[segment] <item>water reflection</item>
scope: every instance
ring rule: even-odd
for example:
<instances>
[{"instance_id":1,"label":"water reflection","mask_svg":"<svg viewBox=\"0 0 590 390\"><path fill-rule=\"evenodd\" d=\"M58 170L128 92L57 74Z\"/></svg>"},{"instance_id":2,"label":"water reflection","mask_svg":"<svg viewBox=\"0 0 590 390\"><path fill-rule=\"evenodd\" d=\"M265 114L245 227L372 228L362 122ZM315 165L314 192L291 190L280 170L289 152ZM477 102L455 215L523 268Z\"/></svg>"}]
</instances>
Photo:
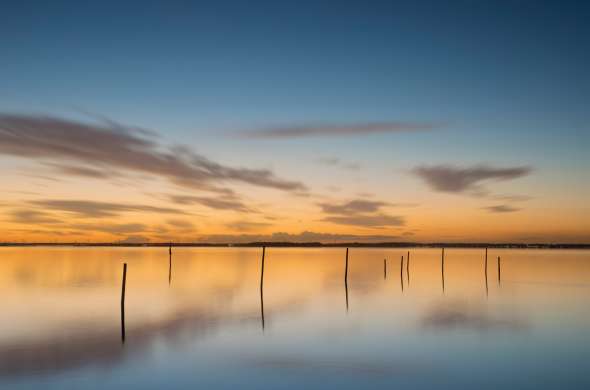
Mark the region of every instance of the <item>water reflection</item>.
<instances>
[{"instance_id":1,"label":"water reflection","mask_svg":"<svg viewBox=\"0 0 590 390\"><path fill-rule=\"evenodd\" d=\"M0 388L33 388L34 377L54 388L72 388L67 381L89 372L99 373L107 369L119 373L103 386L123 389L124 384L142 387L147 379L157 382L163 373L175 372L170 388L182 388L194 383L231 385L223 374L232 371L237 379L253 388L274 388L287 384L294 387L319 388L322 381L343 388L355 386L337 381L345 371L353 378L371 378L371 386L411 386L419 383L419 369L412 364L436 366L440 376L422 387L468 387L460 380L481 371L480 364L506 378L518 378L531 389L546 386L535 378L545 373L578 378L576 383L589 384L577 374L590 357L590 316L586 308L590 292L590 253L583 251L558 251L488 250L497 257L498 284L488 283L487 260L484 265L486 295L482 291L480 250L450 249L448 255L441 249L417 249L412 251L412 289L406 288L409 282L409 252L399 249L353 249L351 263L346 250L344 268L346 316L342 310L342 249L304 249L216 248L174 248L175 286L171 289L163 276L171 273L171 247L168 268L160 248L0 248L0 283L5 321L0 322ZM234 358L249 352L265 382L252 377L249 365ZM387 278L388 260L400 258L400 287L395 278ZM291 377L272 372L278 368L297 373ZM441 278L444 292L445 279L453 287L440 296ZM265 308L273 324L265 328ZM355 309L349 312L349 292ZM137 366L145 367L143 376L138 375ZM79 388L99 388L86 383ZM507 371L513 365L519 372ZM492 389L502 384L493 382Z\"/></svg>"}]
</instances>

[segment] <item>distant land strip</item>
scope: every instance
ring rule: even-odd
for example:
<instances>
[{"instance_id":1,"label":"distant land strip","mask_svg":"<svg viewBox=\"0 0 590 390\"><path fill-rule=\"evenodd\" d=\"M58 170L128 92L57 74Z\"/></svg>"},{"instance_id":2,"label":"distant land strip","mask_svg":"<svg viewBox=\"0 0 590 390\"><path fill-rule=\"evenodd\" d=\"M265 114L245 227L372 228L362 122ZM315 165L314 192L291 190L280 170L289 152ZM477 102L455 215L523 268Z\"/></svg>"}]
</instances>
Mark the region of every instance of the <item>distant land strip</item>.
<instances>
[{"instance_id":1,"label":"distant land strip","mask_svg":"<svg viewBox=\"0 0 590 390\"><path fill-rule=\"evenodd\" d=\"M155 243L81 243L77 242L65 243L46 243L42 242L34 243L17 243L8 242L4 243L0 243L0 247L20 247L43 246L63 246L86 247L167 247L171 246L176 247L260 247L264 246L271 247L316 248L349 247L372 248L488 248L510 248L533 249L590 249L590 244L574 243L466 243L426 243L404 242L363 243L355 242L332 243L310 242L260 242L238 243L203 243L199 242L189 243L171 243L167 242Z\"/></svg>"}]
</instances>

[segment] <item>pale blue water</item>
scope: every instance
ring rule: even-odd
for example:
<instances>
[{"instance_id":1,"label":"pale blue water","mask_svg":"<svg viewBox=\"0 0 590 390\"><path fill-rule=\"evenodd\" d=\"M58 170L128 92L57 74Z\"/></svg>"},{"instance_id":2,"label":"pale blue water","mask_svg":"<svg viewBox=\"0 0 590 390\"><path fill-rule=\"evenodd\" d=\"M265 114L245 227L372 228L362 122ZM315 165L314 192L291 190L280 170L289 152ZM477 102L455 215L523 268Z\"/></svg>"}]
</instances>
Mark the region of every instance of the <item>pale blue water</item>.
<instances>
[{"instance_id":1,"label":"pale blue water","mask_svg":"<svg viewBox=\"0 0 590 390\"><path fill-rule=\"evenodd\" d=\"M264 324L262 328L260 293L260 249L183 248L174 250L170 284L167 248L1 248L0 253L0 289L3 311L0 329L0 389L178 389L195 388L218 389L240 388L267 389L373 388L590 389L590 251L525 250L490 250L488 256L487 294L483 250L447 249L445 256L445 289L443 293L440 249L411 249L410 269L400 267L400 256L407 256L407 249L350 249L347 310L343 249L267 249L264 280ZM121 339L120 303L122 262L128 262L125 311L125 343ZM497 273L497 256L501 256L501 281ZM387 272L385 276L383 259L387 258Z\"/></svg>"}]
</instances>

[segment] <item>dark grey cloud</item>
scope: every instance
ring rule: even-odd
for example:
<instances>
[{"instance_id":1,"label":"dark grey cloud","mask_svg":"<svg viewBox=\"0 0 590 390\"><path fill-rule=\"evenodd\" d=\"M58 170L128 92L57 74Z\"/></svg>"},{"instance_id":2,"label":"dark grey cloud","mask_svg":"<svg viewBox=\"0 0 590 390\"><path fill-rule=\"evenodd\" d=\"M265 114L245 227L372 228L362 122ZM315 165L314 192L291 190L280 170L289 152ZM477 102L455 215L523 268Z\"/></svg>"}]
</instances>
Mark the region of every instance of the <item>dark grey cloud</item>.
<instances>
[{"instance_id":1,"label":"dark grey cloud","mask_svg":"<svg viewBox=\"0 0 590 390\"><path fill-rule=\"evenodd\" d=\"M481 331L500 330L524 330L529 327L528 323L520 317L516 317L512 315L495 316L477 307L457 302L448 304L444 304L435 307L422 318L421 323L422 327L438 330L451 330L455 329L464 330L464 329Z\"/></svg>"},{"instance_id":2,"label":"dark grey cloud","mask_svg":"<svg viewBox=\"0 0 590 390\"><path fill-rule=\"evenodd\" d=\"M21 115L0 114L0 154L32 159L39 161L63 164L72 172L72 167L89 166L95 169L103 169L116 172L125 171L159 176L165 178L178 185L194 188L216 190L219 183L227 181L233 181L288 191L305 191L305 186L300 182L284 180L276 176L269 170L228 167L212 161L184 147L168 148L145 136L144 132L109 123L97 125L52 117Z\"/></svg>"},{"instance_id":3,"label":"dark grey cloud","mask_svg":"<svg viewBox=\"0 0 590 390\"><path fill-rule=\"evenodd\" d=\"M54 224L61 222L50 214L41 211L30 209L18 209L10 212L11 217L10 221L13 222L25 224Z\"/></svg>"},{"instance_id":4,"label":"dark grey cloud","mask_svg":"<svg viewBox=\"0 0 590 390\"><path fill-rule=\"evenodd\" d=\"M262 139L282 139L308 137L318 137L316 136L331 137L352 136L389 133L396 133L424 131L442 127L442 124L432 123L408 122L381 122L379 123L339 124L311 125L273 127L246 131L242 133L243 137Z\"/></svg>"},{"instance_id":5,"label":"dark grey cloud","mask_svg":"<svg viewBox=\"0 0 590 390\"><path fill-rule=\"evenodd\" d=\"M378 211L382 207L386 205L386 202L368 200L360 199L356 199L351 201L340 204L320 203L319 205L322 209L323 212L333 214L340 214L359 213L374 212Z\"/></svg>"},{"instance_id":6,"label":"dark grey cloud","mask_svg":"<svg viewBox=\"0 0 590 390\"><path fill-rule=\"evenodd\" d=\"M497 195L492 198L494 199L502 201L515 202L525 202L530 200L534 198L533 197L525 195Z\"/></svg>"},{"instance_id":7,"label":"dark grey cloud","mask_svg":"<svg viewBox=\"0 0 590 390\"><path fill-rule=\"evenodd\" d=\"M503 168L496 168L485 165L481 165L470 167L460 167L448 165L436 165L432 166L418 166L411 171L423 180L433 189L440 192L459 193L468 191L477 192L481 191L481 188L477 186L482 182L492 180L499 181L510 180L525 176L531 173L532 168L526 166L522 166Z\"/></svg>"},{"instance_id":8,"label":"dark grey cloud","mask_svg":"<svg viewBox=\"0 0 590 390\"><path fill-rule=\"evenodd\" d=\"M66 224L66 228L82 230L88 232L100 232L112 234L117 235L123 234L140 233L144 233L149 230L149 227L143 224L139 223L115 224L100 224L78 223Z\"/></svg>"},{"instance_id":9,"label":"dark grey cloud","mask_svg":"<svg viewBox=\"0 0 590 390\"><path fill-rule=\"evenodd\" d=\"M172 214L185 214L182 210L172 208L160 207L145 205L139 205L119 203L78 200L49 200L38 200L30 201L29 203L47 210L52 210L72 213L81 217L99 218L106 217L114 217L125 212L142 212Z\"/></svg>"},{"instance_id":10,"label":"dark grey cloud","mask_svg":"<svg viewBox=\"0 0 590 390\"><path fill-rule=\"evenodd\" d=\"M249 231L257 229L264 228L270 226L272 226L272 223L265 222L245 221L236 221L226 224L227 227L237 231Z\"/></svg>"},{"instance_id":11,"label":"dark grey cloud","mask_svg":"<svg viewBox=\"0 0 590 390\"><path fill-rule=\"evenodd\" d=\"M195 226L191 221L180 219L170 219L166 222L175 228L183 230L194 230Z\"/></svg>"},{"instance_id":12,"label":"dark grey cloud","mask_svg":"<svg viewBox=\"0 0 590 390\"><path fill-rule=\"evenodd\" d=\"M324 213L329 214L321 220L333 223L343 225L378 228L385 227L403 226L405 223L405 217L389 215L381 211L382 207L390 205L388 203L377 201L361 199L357 199L339 204L323 203L318 204Z\"/></svg>"},{"instance_id":13,"label":"dark grey cloud","mask_svg":"<svg viewBox=\"0 0 590 390\"><path fill-rule=\"evenodd\" d=\"M103 169L97 169L81 165L66 164L52 163L47 163L45 164L51 167L57 172L63 174L72 176L76 176L99 179L103 179L110 178L116 176L116 174Z\"/></svg>"},{"instance_id":14,"label":"dark grey cloud","mask_svg":"<svg viewBox=\"0 0 590 390\"><path fill-rule=\"evenodd\" d=\"M521 210L520 208L516 208L509 205L503 204L499 205L497 205L485 207L483 208L490 212L495 213L507 213L519 211Z\"/></svg>"},{"instance_id":15,"label":"dark grey cloud","mask_svg":"<svg viewBox=\"0 0 590 390\"><path fill-rule=\"evenodd\" d=\"M242 212L249 212L254 211L247 206L235 195L225 195L217 197L196 196L188 195L170 195L169 198L172 202L182 205L192 205L196 204L219 210L232 210Z\"/></svg>"}]
</instances>

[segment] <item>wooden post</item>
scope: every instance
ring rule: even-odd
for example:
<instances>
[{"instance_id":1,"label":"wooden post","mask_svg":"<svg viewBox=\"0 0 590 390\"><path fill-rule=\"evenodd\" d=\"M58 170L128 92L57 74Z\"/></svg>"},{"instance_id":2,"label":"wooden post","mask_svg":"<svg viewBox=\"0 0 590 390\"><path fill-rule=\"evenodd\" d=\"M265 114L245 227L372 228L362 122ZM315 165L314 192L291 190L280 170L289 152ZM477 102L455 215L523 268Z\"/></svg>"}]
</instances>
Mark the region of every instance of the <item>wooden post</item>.
<instances>
[{"instance_id":1,"label":"wooden post","mask_svg":"<svg viewBox=\"0 0 590 390\"><path fill-rule=\"evenodd\" d=\"M441 270L442 284L442 288L443 294L445 290L445 286L444 269L444 248L442 248L441 261Z\"/></svg>"},{"instance_id":2,"label":"wooden post","mask_svg":"<svg viewBox=\"0 0 590 390\"><path fill-rule=\"evenodd\" d=\"M488 261L487 252L487 248L486 246L485 258L485 262L484 266L485 270L484 271L485 275L486 293L486 298L488 295Z\"/></svg>"},{"instance_id":3,"label":"wooden post","mask_svg":"<svg viewBox=\"0 0 590 390\"><path fill-rule=\"evenodd\" d=\"M386 280L387 274L387 259L385 259L383 260L384 268L384 280Z\"/></svg>"},{"instance_id":4,"label":"wooden post","mask_svg":"<svg viewBox=\"0 0 590 390\"><path fill-rule=\"evenodd\" d=\"M498 282L499 286L501 282L501 267L500 265L501 259L499 255L497 260L498 272Z\"/></svg>"},{"instance_id":5,"label":"wooden post","mask_svg":"<svg viewBox=\"0 0 590 390\"><path fill-rule=\"evenodd\" d=\"M349 309L348 289L347 283L348 267L348 260L349 248L346 248L346 252L345 269L345 274L344 279L345 289L346 309L347 313Z\"/></svg>"},{"instance_id":6,"label":"wooden post","mask_svg":"<svg viewBox=\"0 0 590 390\"><path fill-rule=\"evenodd\" d=\"M408 286L410 282L409 270L410 260L410 253L408 250L407 255L406 270L407 276Z\"/></svg>"},{"instance_id":7,"label":"wooden post","mask_svg":"<svg viewBox=\"0 0 590 390\"><path fill-rule=\"evenodd\" d=\"M126 280L127 264L128 263L124 263L123 266L122 288L121 299L121 305L124 305L125 301Z\"/></svg>"},{"instance_id":8,"label":"wooden post","mask_svg":"<svg viewBox=\"0 0 590 390\"><path fill-rule=\"evenodd\" d=\"M127 264L128 263L124 263L123 266L122 288L121 297L121 334L122 342L124 345L125 339L125 308L124 310L125 302L126 278Z\"/></svg>"},{"instance_id":9,"label":"wooden post","mask_svg":"<svg viewBox=\"0 0 590 390\"><path fill-rule=\"evenodd\" d=\"M171 245L170 243L169 250L169 286L171 283L171 278L172 260L172 252Z\"/></svg>"},{"instance_id":10,"label":"wooden post","mask_svg":"<svg viewBox=\"0 0 590 390\"><path fill-rule=\"evenodd\" d=\"M264 271L265 259L265 246L263 246L262 257L261 264L261 268L260 285L260 289L262 292L263 286Z\"/></svg>"},{"instance_id":11,"label":"wooden post","mask_svg":"<svg viewBox=\"0 0 590 390\"><path fill-rule=\"evenodd\" d=\"M345 278L345 283L347 282L348 268L349 249L350 248L346 248L345 268L345 273L344 280Z\"/></svg>"}]
</instances>

